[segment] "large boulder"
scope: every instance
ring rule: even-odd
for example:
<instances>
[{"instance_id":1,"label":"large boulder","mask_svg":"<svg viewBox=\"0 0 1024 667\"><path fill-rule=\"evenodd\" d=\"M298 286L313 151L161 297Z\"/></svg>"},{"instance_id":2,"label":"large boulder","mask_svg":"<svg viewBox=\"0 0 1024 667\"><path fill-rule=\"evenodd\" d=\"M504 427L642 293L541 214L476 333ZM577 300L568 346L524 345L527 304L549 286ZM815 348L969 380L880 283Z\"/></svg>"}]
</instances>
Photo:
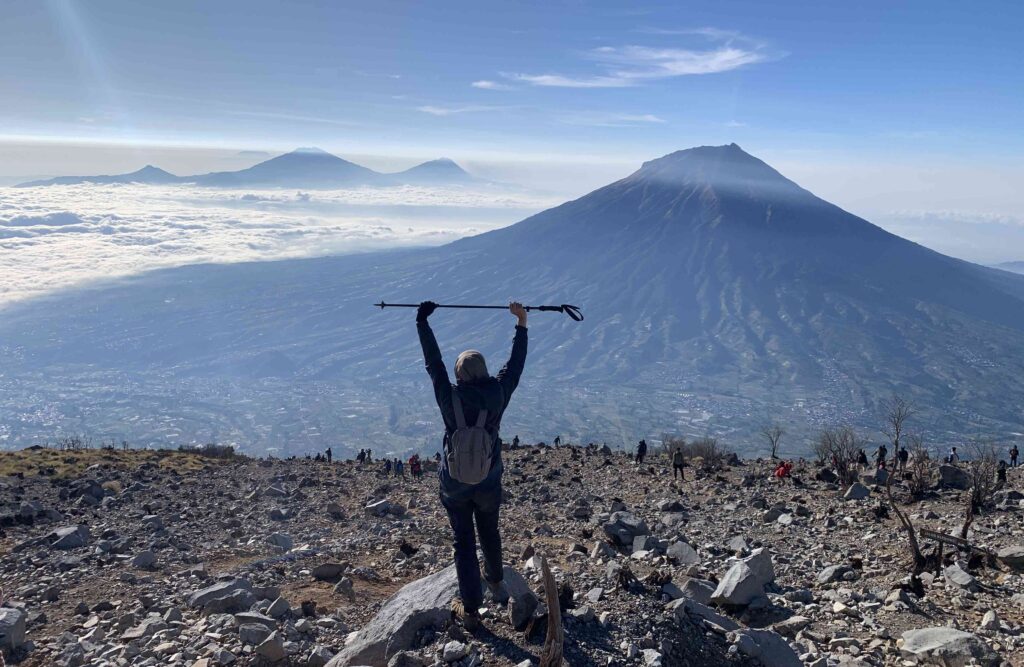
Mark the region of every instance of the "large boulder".
<instances>
[{"instance_id":1,"label":"large boulder","mask_svg":"<svg viewBox=\"0 0 1024 667\"><path fill-rule=\"evenodd\" d=\"M947 488L963 490L969 489L971 485L971 480L969 475L965 470L954 465L940 465L938 470L940 475L939 486L942 488Z\"/></svg>"},{"instance_id":2,"label":"large boulder","mask_svg":"<svg viewBox=\"0 0 1024 667\"><path fill-rule=\"evenodd\" d=\"M636 537L650 534L650 531L644 521L631 512L623 511L618 511L611 514L610 518L603 526L604 531L616 544L631 547Z\"/></svg>"},{"instance_id":3,"label":"large boulder","mask_svg":"<svg viewBox=\"0 0 1024 667\"><path fill-rule=\"evenodd\" d=\"M943 667L964 667L975 664L985 667L993 667L999 664L1000 659L985 642L973 634L947 627L931 627L906 631L902 635L901 653L904 658L916 660L920 665L935 665Z\"/></svg>"},{"instance_id":4,"label":"large boulder","mask_svg":"<svg viewBox=\"0 0 1024 667\"><path fill-rule=\"evenodd\" d=\"M740 607L748 605L755 600L765 596L765 587L774 581L774 570L769 553L762 548L754 550L750 556L734 563L720 581L711 598L712 603L730 607Z\"/></svg>"},{"instance_id":5,"label":"large boulder","mask_svg":"<svg viewBox=\"0 0 1024 667\"><path fill-rule=\"evenodd\" d=\"M26 613L20 609L5 607L0 607L0 651L6 648L12 651L18 649L24 644L26 636Z\"/></svg>"},{"instance_id":6,"label":"large boulder","mask_svg":"<svg viewBox=\"0 0 1024 667\"><path fill-rule=\"evenodd\" d=\"M345 648L328 663L327 667L346 667L368 665L387 665L391 658L402 651L414 648L416 636L424 628L441 626L451 618L451 601L458 595L458 583L455 567L452 565L436 573L407 584L388 600L367 624L350 638ZM538 602L524 578L507 565L504 569L505 585L510 597L509 603L515 616L516 604L521 609L524 620L532 616Z\"/></svg>"}]
</instances>

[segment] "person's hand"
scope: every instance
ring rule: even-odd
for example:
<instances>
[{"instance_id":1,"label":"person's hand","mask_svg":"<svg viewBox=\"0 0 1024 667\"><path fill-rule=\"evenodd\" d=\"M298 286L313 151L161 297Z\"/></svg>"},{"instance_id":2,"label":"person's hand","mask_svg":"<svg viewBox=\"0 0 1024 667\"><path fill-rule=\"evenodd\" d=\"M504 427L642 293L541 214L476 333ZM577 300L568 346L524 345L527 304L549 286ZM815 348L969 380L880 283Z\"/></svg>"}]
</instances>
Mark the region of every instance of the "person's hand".
<instances>
[{"instance_id":1,"label":"person's hand","mask_svg":"<svg viewBox=\"0 0 1024 667\"><path fill-rule=\"evenodd\" d=\"M524 306L519 302L511 302L509 305L510 312L518 318L518 326L527 327L527 312Z\"/></svg>"},{"instance_id":2,"label":"person's hand","mask_svg":"<svg viewBox=\"0 0 1024 667\"><path fill-rule=\"evenodd\" d=\"M426 322L430 315L436 310L438 306L435 302L429 301L423 301L419 306L417 311L416 320L418 322Z\"/></svg>"}]
</instances>

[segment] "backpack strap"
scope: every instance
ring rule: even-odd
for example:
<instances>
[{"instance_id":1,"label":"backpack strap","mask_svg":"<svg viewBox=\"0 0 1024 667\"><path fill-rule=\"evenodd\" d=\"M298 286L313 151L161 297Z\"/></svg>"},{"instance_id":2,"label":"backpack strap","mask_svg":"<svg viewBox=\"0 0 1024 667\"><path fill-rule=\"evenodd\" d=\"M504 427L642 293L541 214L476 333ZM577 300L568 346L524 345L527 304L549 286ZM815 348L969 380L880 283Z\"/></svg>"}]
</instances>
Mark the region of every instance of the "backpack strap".
<instances>
[{"instance_id":1,"label":"backpack strap","mask_svg":"<svg viewBox=\"0 0 1024 667\"><path fill-rule=\"evenodd\" d=\"M482 409L479 411L478 418L476 424L476 428L484 428L486 423L488 412L486 409Z\"/></svg>"},{"instance_id":2,"label":"backpack strap","mask_svg":"<svg viewBox=\"0 0 1024 667\"><path fill-rule=\"evenodd\" d=\"M457 429L462 429L466 428L465 416L462 403L457 391L452 391L451 395L452 395L453 410L456 422Z\"/></svg>"}]
</instances>

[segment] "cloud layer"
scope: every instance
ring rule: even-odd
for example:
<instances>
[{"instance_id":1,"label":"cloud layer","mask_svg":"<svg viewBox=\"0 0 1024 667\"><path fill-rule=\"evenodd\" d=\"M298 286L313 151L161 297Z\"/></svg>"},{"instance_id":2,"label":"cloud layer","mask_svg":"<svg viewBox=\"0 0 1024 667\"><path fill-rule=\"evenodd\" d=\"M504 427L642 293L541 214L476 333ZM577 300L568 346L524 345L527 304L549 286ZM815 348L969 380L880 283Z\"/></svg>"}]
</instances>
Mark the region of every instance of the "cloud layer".
<instances>
[{"instance_id":1,"label":"cloud layer","mask_svg":"<svg viewBox=\"0 0 1024 667\"><path fill-rule=\"evenodd\" d=\"M111 185L79 185L37 188L0 188L0 306L77 284L132 274L150 269L194 263L263 260L326 255L397 246L439 244L461 236L509 224L554 202L525 194L457 189L410 187L302 192L271 190L232 191L181 186Z\"/></svg>"}]
</instances>

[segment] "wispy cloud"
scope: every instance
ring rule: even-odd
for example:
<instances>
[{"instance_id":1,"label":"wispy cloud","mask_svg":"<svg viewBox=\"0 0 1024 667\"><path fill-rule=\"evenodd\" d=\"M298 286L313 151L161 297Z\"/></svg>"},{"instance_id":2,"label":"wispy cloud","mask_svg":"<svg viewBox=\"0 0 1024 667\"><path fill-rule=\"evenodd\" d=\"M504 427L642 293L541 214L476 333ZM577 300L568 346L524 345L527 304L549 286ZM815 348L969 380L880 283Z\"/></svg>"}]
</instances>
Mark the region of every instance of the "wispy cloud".
<instances>
[{"instance_id":1,"label":"wispy cloud","mask_svg":"<svg viewBox=\"0 0 1024 667\"><path fill-rule=\"evenodd\" d=\"M343 119L309 115L277 112L242 110L230 110L225 112L230 115L259 118L290 121L304 123L323 124L352 127L364 125L358 122Z\"/></svg>"},{"instance_id":2,"label":"wispy cloud","mask_svg":"<svg viewBox=\"0 0 1024 667\"><path fill-rule=\"evenodd\" d=\"M666 120L653 114L608 113L604 112L578 112L561 116L559 120L564 123L574 125L581 125L599 127L624 127L666 123Z\"/></svg>"},{"instance_id":3,"label":"wispy cloud","mask_svg":"<svg viewBox=\"0 0 1024 667\"><path fill-rule=\"evenodd\" d=\"M635 86L647 81L687 76L726 72L768 60L774 57L763 43L752 40L734 32L709 28L702 28L683 31L662 31L656 34L688 35L701 37L713 43L712 47L683 48L679 47L667 48L636 45L602 47L588 51L584 56L599 65L604 72L583 76L571 76L558 73L502 73L505 78L536 86L578 88L611 88Z\"/></svg>"},{"instance_id":4,"label":"wispy cloud","mask_svg":"<svg viewBox=\"0 0 1024 667\"><path fill-rule=\"evenodd\" d=\"M487 90L512 90L513 86L490 80L479 80L471 83L471 86L475 88Z\"/></svg>"},{"instance_id":5,"label":"wispy cloud","mask_svg":"<svg viewBox=\"0 0 1024 667\"><path fill-rule=\"evenodd\" d=\"M437 116L447 116L466 113L472 113L498 110L502 108L497 106L477 105L472 105L452 107L429 105L415 107L418 111Z\"/></svg>"}]
</instances>

